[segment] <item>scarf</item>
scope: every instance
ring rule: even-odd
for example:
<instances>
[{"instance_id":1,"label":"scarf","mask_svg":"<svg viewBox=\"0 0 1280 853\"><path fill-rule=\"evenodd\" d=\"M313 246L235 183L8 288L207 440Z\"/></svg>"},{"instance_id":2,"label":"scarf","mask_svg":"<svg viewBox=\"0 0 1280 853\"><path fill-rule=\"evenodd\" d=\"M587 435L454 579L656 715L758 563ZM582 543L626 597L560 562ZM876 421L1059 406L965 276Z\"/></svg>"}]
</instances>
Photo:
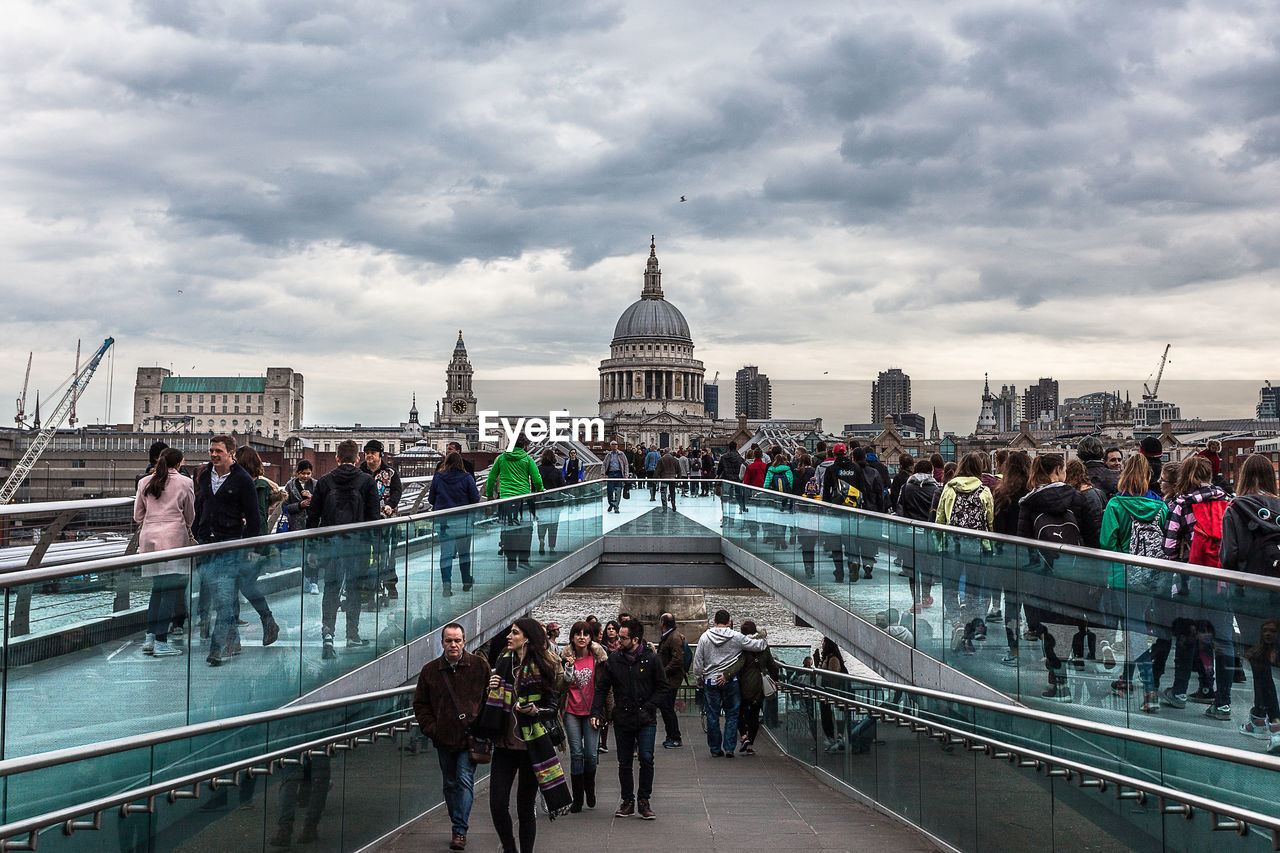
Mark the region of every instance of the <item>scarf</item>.
<instances>
[{"instance_id":1,"label":"scarf","mask_svg":"<svg viewBox=\"0 0 1280 853\"><path fill-rule=\"evenodd\" d=\"M647 648L646 643L642 638L631 652L619 649L619 653L628 666L634 665Z\"/></svg>"},{"instance_id":2,"label":"scarf","mask_svg":"<svg viewBox=\"0 0 1280 853\"><path fill-rule=\"evenodd\" d=\"M499 684L489 690L478 720L478 730L493 733L499 738L505 729L508 716L514 713L514 705L522 703L538 704L543 698L543 681L536 667L527 661L517 665L514 652L507 651L500 657L494 671L499 677ZM538 785L552 818L565 812L572 803L572 796L547 729L540 720L520 714L517 719L516 734L526 745Z\"/></svg>"}]
</instances>

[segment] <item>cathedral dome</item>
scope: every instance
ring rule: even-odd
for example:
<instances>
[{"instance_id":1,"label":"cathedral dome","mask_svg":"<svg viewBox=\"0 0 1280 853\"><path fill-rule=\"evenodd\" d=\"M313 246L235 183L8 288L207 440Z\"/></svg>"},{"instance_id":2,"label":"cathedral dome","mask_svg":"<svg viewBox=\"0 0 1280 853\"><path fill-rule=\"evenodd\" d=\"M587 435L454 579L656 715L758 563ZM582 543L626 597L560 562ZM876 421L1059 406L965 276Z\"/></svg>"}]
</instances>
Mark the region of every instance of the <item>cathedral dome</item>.
<instances>
[{"instance_id":1,"label":"cathedral dome","mask_svg":"<svg viewBox=\"0 0 1280 853\"><path fill-rule=\"evenodd\" d=\"M661 274L656 256L656 248L651 238L651 253L647 263L644 286L641 299L631 304L621 315L616 325L613 338L615 344L631 339L672 339L691 344L692 340L689 325L680 311L664 299L661 287Z\"/></svg>"},{"instance_id":2,"label":"cathedral dome","mask_svg":"<svg viewBox=\"0 0 1280 853\"><path fill-rule=\"evenodd\" d=\"M615 328L613 339L616 344L626 339L643 338L666 338L677 339L686 343L692 343L689 325L680 311L662 298L642 298L629 306L621 315Z\"/></svg>"}]
</instances>

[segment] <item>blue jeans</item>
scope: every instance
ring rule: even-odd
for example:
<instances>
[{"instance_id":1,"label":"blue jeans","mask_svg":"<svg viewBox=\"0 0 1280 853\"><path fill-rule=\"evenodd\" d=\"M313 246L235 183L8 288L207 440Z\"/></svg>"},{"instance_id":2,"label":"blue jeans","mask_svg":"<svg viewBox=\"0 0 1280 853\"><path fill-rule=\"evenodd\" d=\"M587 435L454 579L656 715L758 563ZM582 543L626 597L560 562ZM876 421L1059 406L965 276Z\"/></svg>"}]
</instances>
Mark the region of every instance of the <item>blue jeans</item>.
<instances>
[{"instance_id":1,"label":"blue jeans","mask_svg":"<svg viewBox=\"0 0 1280 853\"><path fill-rule=\"evenodd\" d=\"M632 765L634 755L638 750L640 763L639 784L635 794L640 800L647 800L651 797L654 778L654 754L657 727L655 723L637 730L615 729L615 750L617 755L621 796L623 802L633 801L633 787L634 783Z\"/></svg>"},{"instance_id":2,"label":"blue jeans","mask_svg":"<svg viewBox=\"0 0 1280 853\"><path fill-rule=\"evenodd\" d=\"M570 769L572 775L582 774L585 769L595 770L598 759L599 731L591 726L588 717L565 712L563 716L565 733L570 754Z\"/></svg>"},{"instance_id":3,"label":"blue jeans","mask_svg":"<svg viewBox=\"0 0 1280 853\"><path fill-rule=\"evenodd\" d=\"M445 747L437 746L436 748L443 779L444 798L451 821L453 832L465 836L468 830L470 814L474 798L474 775L475 767L466 748L456 750Z\"/></svg>"},{"instance_id":4,"label":"blue jeans","mask_svg":"<svg viewBox=\"0 0 1280 853\"><path fill-rule=\"evenodd\" d=\"M452 565L456 554L464 585L474 582L471 569L471 538L469 521L450 523L446 522L439 525L440 566L441 580L448 585L452 582Z\"/></svg>"},{"instance_id":5,"label":"blue jeans","mask_svg":"<svg viewBox=\"0 0 1280 853\"><path fill-rule=\"evenodd\" d=\"M163 574L153 578L153 584L147 612L147 632L155 635L157 640L166 642L169 629L174 617L177 600L184 592L187 582L187 576L178 574Z\"/></svg>"},{"instance_id":6,"label":"blue jeans","mask_svg":"<svg viewBox=\"0 0 1280 853\"><path fill-rule=\"evenodd\" d=\"M621 477L617 477L609 476L606 490L607 496L607 503L609 507L618 508L620 504L621 495L623 487L623 481Z\"/></svg>"},{"instance_id":7,"label":"blue jeans","mask_svg":"<svg viewBox=\"0 0 1280 853\"><path fill-rule=\"evenodd\" d=\"M210 596L209 608L214 613L215 621L210 634L210 654L215 653L228 646L239 637L236 623L237 581L240 569L238 552L232 551L212 555L201 568L201 590L208 589Z\"/></svg>"},{"instance_id":8,"label":"blue jeans","mask_svg":"<svg viewBox=\"0 0 1280 853\"><path fill-rule=\"evenodd\" d=\"M736 679L721 686L704 686L707 742L711 752L715 754L722 752L734 753L737 744L738 715L740 703L739 683ZM720 726L720 716L722 709L725 717L725 728L722 736Z\"/></svg>"}]
</instances>

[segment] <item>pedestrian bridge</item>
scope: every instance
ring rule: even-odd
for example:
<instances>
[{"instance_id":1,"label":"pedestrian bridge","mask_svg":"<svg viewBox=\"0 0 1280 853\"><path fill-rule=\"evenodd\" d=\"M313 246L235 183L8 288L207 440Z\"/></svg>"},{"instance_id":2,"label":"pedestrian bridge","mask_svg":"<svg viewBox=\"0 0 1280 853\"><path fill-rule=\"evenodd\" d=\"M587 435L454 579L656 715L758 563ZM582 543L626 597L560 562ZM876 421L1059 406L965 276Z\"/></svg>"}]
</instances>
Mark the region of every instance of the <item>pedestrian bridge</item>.
<instances>
[{"instance_id":1,"label":"pedestrian bridge","mask_svg":"<svg viewBox=\"0 0 1280 853\"><path fill-rule=\"evenodd\" d=\"M329 764L331 833L320 849L359 850L394 832L439 801L438 781L407 723L405 685L438 650L438 629L451 620L465 624L471 645L481 644L539 602L572 583L663 587L753 584L788 602L798 615L871 664L885 682L793 672L772 727L778 751L708 769L691 736L678 756L659 755L674 768L667 790L681 790L662 820L715 834L717 824L694 817L683 797L704 797L707 816L723 779L742 779L744 820L718 824L727 840L754 815L773 814L794 770L879 810L849 821L904 819L954 849L1040 849L1089 837L1101 849L1269 849L1280 823L1274 758L1235 731L1252 703L1253 672L1233 688L1234 721L1208 719L1197 707L1142 712L1142 692L1111 688L1124 674L1125 648L1146 650L1151 577L1185 580L1179 617L1232 626L1238 646L1249 647L1262 619L1274 617L1280 584L1230 573L1070 548L1041 549L1021 540L939 529L725 483L721 495L678 495L672 510L635 488L616 513L606 512L602 483L596 481L524 498L361 525L6 574L1 849L79 850L264 849L279 788L299 784L298 768ZM153 660L139 651L150 584L143 567L160 562L193 578L183 600L194 619L202 610L200 577L229 561L256 570L282 635L265 649L256 623L242 628L243 652L221 667L209 668L194 625L180 657ZM1020 651L1012 665L997 622L970 655L952 644L953 626L966 622L986 598L1012 617L1023 607L1040 611L1064 650L1082 624L1120 652L1065 667L1072 703L1041 698L1048 679L1038 649L1009 621ZM367 645L342 648L334 660L320 655L320 596L307 594L307 576L330 565L336 552L395 568L398 597L391 599L370 579L358 622ZM868 717L879 721L864 754L824 752L821 708L846 732ZM904 631L886 632L876 617L891 609L907 614ZM573 815L547 829L549 839L589 823ZM753 800L749 782L762 771L779 780ZM464 584L458 554L470 551L471 584ZM908 612L927 584L934 604ZM814 826L808 849L825 849Z\"/></svg>"}]
</instances>

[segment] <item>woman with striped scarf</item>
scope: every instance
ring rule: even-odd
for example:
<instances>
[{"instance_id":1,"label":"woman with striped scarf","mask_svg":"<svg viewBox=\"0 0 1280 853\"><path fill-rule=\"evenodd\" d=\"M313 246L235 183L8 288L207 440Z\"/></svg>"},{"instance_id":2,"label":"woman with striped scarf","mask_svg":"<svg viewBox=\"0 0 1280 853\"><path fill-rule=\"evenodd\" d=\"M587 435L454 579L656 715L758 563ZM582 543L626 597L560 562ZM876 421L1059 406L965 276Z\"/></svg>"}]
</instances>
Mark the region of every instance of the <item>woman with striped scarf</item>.
<instances>
[{"instance_id":1,"label":"woman with striped scarf","mask_svg":"<svg viewBox=\"0 0 1280 853\"><path fill-rule=\"evenodd\" d=\"M495 741L490 776L490 812L505 853L517 853L509 807L511 791L518 778L516 797L520 853L533 853L536 833L536 795L540 789L552 819L569 808L573 800L556 754L553 732L563 741L563 733L555 722L558 711L556 680L560 665L548 646L545 630L535 619L518 619L507 634L507 651L498 658L477 728Z\"/></svg>"}]
</instances>

